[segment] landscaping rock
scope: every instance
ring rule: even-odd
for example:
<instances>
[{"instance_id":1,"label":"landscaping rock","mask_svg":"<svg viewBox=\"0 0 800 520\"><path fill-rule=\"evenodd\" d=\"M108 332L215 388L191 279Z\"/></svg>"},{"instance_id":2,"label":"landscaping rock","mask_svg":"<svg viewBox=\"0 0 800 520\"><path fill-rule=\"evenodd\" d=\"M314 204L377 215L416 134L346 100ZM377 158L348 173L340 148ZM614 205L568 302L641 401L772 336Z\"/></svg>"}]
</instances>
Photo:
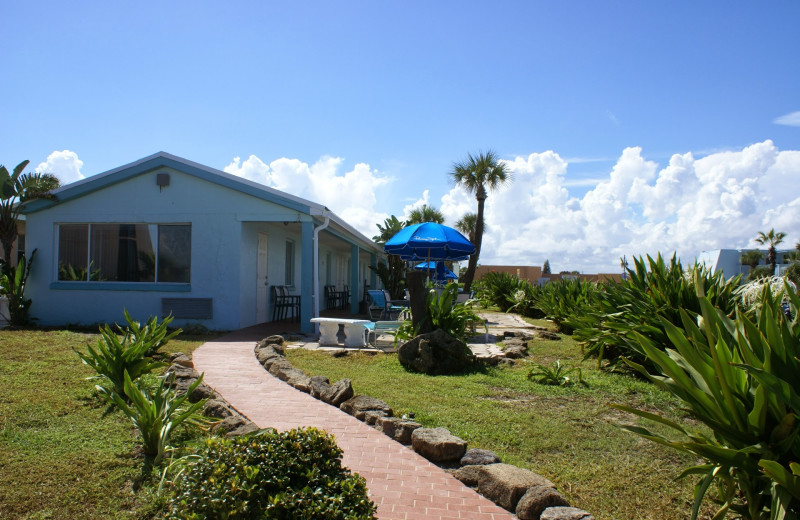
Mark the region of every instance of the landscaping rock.
<instances>
[{"instance_id":1,"label":"landscaping rock","mask_svg":"<svg viewBox=\"0 0 800 520\"><path fill-rule=\"evenodd\" d=\"M279 379L292 385L291 381L301 381L310 389L310 379L302 370L295 368L290 365L287 368L284 364L274 363L270 368L270 373Z\"/></svg>"},{"instance_id":2,"label":"landscaping rock","mask_svg":"<svg viewBox=\"0 0 800 520\"><path fill-rule=\"evenodd\" d=\"M204 399L208 399L212 398L215 394L214 390L209 386L204 383L202 383L193 390L189 396L188 401L191 403L195 403L200 401Z\"/></svg>"},{"instance_id":3,"label":"landscaping rock","mask_svg":"<svg viewBox=\"0 0 800 520\"><path fill-rule=\"evenodd\" d=\"M279 359L285 359L283 352L275 348L278 345L268 345L261 348L256 348L255 353L256 357L260 364L264 365L268 371L273 362Z\"/></svg>"},{"instance_id":4,"label":"landscaping rock","mask_svg":"<svg viewBox=\"0 0 800 520\"><path fill-rule=\"evenodd\" d=\"M376 424L384 434L398 442L405 445L410 445L412 441L412 433L417 429L421 428L421 424L411 420L392 417L386 417L377 419Z\"/></svg>"},{"instance_id":5,"label":"landscaping rock","mask_svg":"<svg viewBox=\"0 0 800 520\"><path fill-rule=\"evenodd\" d=\"M311 389L311 378L310 378L304 374L300 375L291 375L287 381L292 387L306 393L310 393Z\"/></svg>"},{"instance_id":6,"label":"landscaping rock","mask_svg":"<svg viewBox=\"0 0 800 520\"><path fill-rule=\"evenodd\" d=\"M492 464L501 462L501 461L498 455L491 451L482 449L474 448L467 450L466 454L461 458L460 463L463 466Z\"/></svg>"},{"instance_id":7,"label":"landscaping rock","mask_svg":"<svg viewBox=\"0 0 800 520\"><path fill-rule=\"evenodd\" d=\"M224 419L237 413L225 402L215 399L210 399L204 404L203 411L204 416L222 419Z\"/></svg>"},{"instance_id":8,"label":"landscaping rock","mask_svg":"<svg viewBox=\"0 0 800 520\"><path fill-rule=\"evenodd\" d=\"M193 368L193 362L191 358L185 354L181 352L177 352L172 354L169 358L170 364L177 365L188 368Z\"/></svg>"},{"instance_id":9,"label":"landscaping rock","mask_svg":"<svg viewBox=\"0 0 800 520\"><path fill-rule=\"evenodd\" d=\"M539 518L542 520L594 520L594 517L589 513L576 507L549 507L543 511Z\"/></svg>"},{"instance_id":10,"label":"landscaping rock","mask_svg":"<svg viewBox=\"0 0 800 520\"><path fill-rule=\"evenodd\" d=\"M211 427L211 431L215 433L223 433L225 434L233 431L245 425L250 422L240 415L238 413L225 418Z\"/></svg>"},{"instance_id":11,"label":"landscaping rock","mask_svg":"<svg viewBox=\"0 0 800 520\"><path fill-rule=\"evenodd\" d=\"M271 361L268 368L269 373L276 377L279 377L278 374L284 371L295 369L285 357L279 357L281 358L276 358ZM267 366L265 363L265 369Z\"/></svg>"},{"instance_id":12,"label":"landscaping rock","mask_svg":"<svg viewBox=\"0 0 800 520\"><path fill-rule=\"evenodd\" d=\"M476 489L482 476L480 465L472 465L470 466L464 466L454 471L453 476L467 486Z\"/></svg>"},{"instance_id":13,"label":"landscaping rock","mask_svg":"<svg viewBox=\"0 0 800 520\"><path fill-rule=\"evenodd\" d=\"M466 344L454 338L439 328L432 332L420 335L402 345L398 350L398 359L403 366L409 369L431 375L446 374L461 372L474 362L474 356Z\"/></svg>"},{"instance_id":14,"label":"landscaping rock","mask_svg":"<svg viewBox=\"0 0 800 520\"><path fill-rule=\"evenodd\" d=\"M537 339L551 340L555 341L557 340L561 340L561 337L557 334L549 331L543 330L545 331L538 331L536 335Z\"/></svg>"},{"instance_id":15,"label":"landscaping rock","mask_svg":"<svg viewBox=\"0 0 800 520\"><path fill-rule=\"evenodd\" d=\"M459 460L464 456L467 446L467 442L459 438L452 435L448 429L439 427L441 428L419 428L414 430L411 437L411 442L414 450L422 456L433 462L445 462Z\"/></svg>"},{"instance_id":16,"label":"landscaping rock","mask_svg":"<svg viewBox=\"0 0 800 520\"><path fill-rule=\"evenodd\" d=\"M545 478L531 471L507 464L500 463L478 466L479 472L478 492L509 511L514 511L520 499L531 486L542 486L555 488L554 484Z\"/></svg>"},{"instance_id":17,"label":"landscaping rock","mask_svg":"<svg viewBox=\"0 0 800 520\"><path fill-rule=\"evenodd\" d=\"M253 423L248 421L247 423L227 433L226 432L226 437L231 437L236 436L243 435L259 430L259 428Z\"/></svg>"},{"instance_id":18,"label":"landscaping rock","mask_svg":"<svg viewBox=\"0 0 800 520\"><path fill-rule=\"evenodd\" d=\"M513 338L520 338L524 340L530 339L534 336L532 334L522 331L504 331L503 334L504 339Z\"/></svg>"},{"instance_id":19,"label":"landscaping rock","mask_svg":"<svg viewBox=\"0 0 800 520\"><path fill-rule=\"evenodd\" d=\"M282 354L283 352L282 346L283 347L285 343L284 338L280 335L272 335L259 341L256 347L257 348L264 346L270 345L274 345L280 348Z\"/></svg>"},{"instance_id":20,"label":"landscaping rock","mask_svg":"<svg viewBox=\"0 0 800 520\"><path fill-rule=\"evenodd\" d=\"M321 395L323 391L330 388L329 379L323 376L312 376L310 379L310 393L313 397L317 399L321 399Z\"/></svg>"},{"instance_id":21,"label":"landscaping rock","mask_svg":"<svg viewBox=\"0 0 800 520\"><path fill-rule=\"evenodd\" d=\"M567 500L552 487L542 486L531 486L520 499L515 510L517 517L521 520L539 520L542 512L549 507L570 506Z\"/></svg>"},{"instance_id":22,"label":"landscaping rock","mask_svg":"<svg viewBox=\"0 0 800 520\"><path fill-rule=\"evenodd\" d=\"M364 422L367 412L374 411L382 411L388 416L394 415L390 406L379 399L367 396L359 395L351 398L340 404L340 409Z\"/></svg>"},{"instance_id":23,"label":"landscaping rock","mask_svg":"<svg viewBox=\"0 0 800 520\"><path fill-rule=\"evenodd\" d=\"M507 358L516 359L522 358L527 356L528 351L527 346L522 343L516 343L510 345L506 344L504 350L505 355Z\"/></svg>"},{"instance_id":24,"label":"landscaping rock","mask_svg":"<svg viewBox=\"0 0 800 520\"><path fill-rule=\"evenodd\" d=\"M345 378L331 385L320 393L320 399L325 402L334 406L339 407L344 402L354 396L354 393L350 379Z\"/></svg>"},{"instance_id":25,"label":"landscaping rock","mask_svg":"<svg viewBox=\"0 0 800 520\"><path fill-rule=\"evenodd\" d=\"M381 410L371 410L366 412L364 419L364 422L369 425L376 425L378 420L382 418L389 417L389 416L385 411Z\"/></svg>"}]
</instances>

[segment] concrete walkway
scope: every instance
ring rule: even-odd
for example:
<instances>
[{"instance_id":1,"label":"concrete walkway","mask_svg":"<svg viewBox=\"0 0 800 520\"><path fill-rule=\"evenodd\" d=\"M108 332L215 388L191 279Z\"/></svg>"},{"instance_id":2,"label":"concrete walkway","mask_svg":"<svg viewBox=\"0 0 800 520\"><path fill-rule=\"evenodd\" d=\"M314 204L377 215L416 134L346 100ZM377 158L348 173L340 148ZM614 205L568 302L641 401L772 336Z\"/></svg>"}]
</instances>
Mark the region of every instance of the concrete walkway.
<instances>
[{"instance_id":1,"label":"concrete walkway","mask_svg":"<svg viewBox=\"0 0 800 520\"><path fill-rule=\"evenodd\" d=\"M355 418L292 387L269 374L255 359L253 348L259 339L278 331L255 327L233 333L204 344L194 351L193 358L196 371L205 373L204 382L211 386L233 406L260 427L273 427L280 431L301 427L316 427L332 433L343 452L343 464L366 479L370 497L377 504L379 520L433 520L442 519L509 520L517 518L464 485L449 474L407 448Z\"/></svg>"}]
</instances>

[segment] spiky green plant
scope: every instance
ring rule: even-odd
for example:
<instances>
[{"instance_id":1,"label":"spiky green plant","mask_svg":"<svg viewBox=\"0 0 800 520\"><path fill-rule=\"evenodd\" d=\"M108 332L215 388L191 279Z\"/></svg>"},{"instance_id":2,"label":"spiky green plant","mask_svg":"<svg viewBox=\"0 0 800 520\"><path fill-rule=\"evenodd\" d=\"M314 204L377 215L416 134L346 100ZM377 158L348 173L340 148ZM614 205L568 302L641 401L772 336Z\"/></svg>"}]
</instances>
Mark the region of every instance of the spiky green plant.
<instances>
[{"instance_id":1,"label":"spiky green plant","mask_svg":"<svg viewBox=\"0 0 800 520\"><path fill-rule=\"evenodd\" d=\"M598 284L577 279L565 279L546 283L538 293L534 305L553 321L559 331L568 334L572 334L574 329L572 317L583 315L584 309L591 305L599 296L600 289Z\"/></svg>"},{"instance_id":2,"label":"spiky green plant","mask_svg":"<svg viewBox=\"0 0 800 520\"><path fill-rule=\"evenodd\" d=\"M767 287L763 292L753 320L738 308L732 320L707 297L699 297L701 312L698 318L684 310L680 310L681 326L660 318L671 345L665 349L640 333L633 333L642 350L657 369L656 374L641 364L626 360L628 364L658 386L679 398L694 418L709 427L713 434L709 435L652 413L617 404L612 406L669 428L676 436L657 433L641 426L623 425L625 429L658 443L701 457L705 462L685 469L681 476L698 475L700 479L696 487L692 518L696 519L702 502L709 495L712 484L716 484L717 492L713 498L720 507L714 518L723 518L729 512L749 520L797 518L800 508L800 423L796 420L800 406L800 323L797 316L800 299L793 288L786 286L784 295L775 296ZM789 300L794 319L790 321L783 312L780 299L784 296Z\"/></svg>"},{"instance_id":3,"label":"spiky green plant","mask_svg":"<svg viewBox=\"0 0 800 520\"><path fill-rule=\"evenodd\" d=\"M587 386L586 382L582 379L582 370L578 367L573 367L566 364L562 364L560 360L556 360L551 367L536 363L527 375L527 379L532 380L540 384L555 386L570 386L576 383ZM573 379L569 376L575 372L578 378Z\"/></svg>"}]
</instances>

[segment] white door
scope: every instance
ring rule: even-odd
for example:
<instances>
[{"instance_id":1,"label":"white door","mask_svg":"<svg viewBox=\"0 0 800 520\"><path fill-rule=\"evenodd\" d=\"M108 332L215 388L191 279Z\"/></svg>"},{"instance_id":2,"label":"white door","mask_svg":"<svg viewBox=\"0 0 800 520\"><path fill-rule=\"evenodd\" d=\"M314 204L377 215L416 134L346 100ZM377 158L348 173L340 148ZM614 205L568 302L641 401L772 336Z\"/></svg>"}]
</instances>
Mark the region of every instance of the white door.
<instances>
[{"instance_id":1,"label":"white door","mask_svg":"<svg viewBox=\"0 0 800 520\"><path fill-rule=\"evenodd\" d=\"M264 233L258 233L257 255L256 306L256 323L260 323L268 321L268 262L268 235Z\"/></svg>"}]
</instances>

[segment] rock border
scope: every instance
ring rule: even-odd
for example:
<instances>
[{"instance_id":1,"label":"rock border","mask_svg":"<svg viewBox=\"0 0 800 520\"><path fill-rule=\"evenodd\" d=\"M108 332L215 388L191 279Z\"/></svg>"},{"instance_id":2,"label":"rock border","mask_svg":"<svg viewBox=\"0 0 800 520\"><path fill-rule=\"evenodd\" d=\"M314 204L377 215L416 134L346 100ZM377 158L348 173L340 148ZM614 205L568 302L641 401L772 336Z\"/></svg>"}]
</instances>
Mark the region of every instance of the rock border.
<instances>
[{"instance_id":1,"label":"rock border","mask_svg":"<svg viewBox=\"0 0 800 520\"><path fill-rule=\"evenodd\" d=\"M412 418L397 418L388 404L376 398L355 394L350 379L344 378L332 384L325 376L307 376L303 371L292 366L285 356L285 338L280 335L273 335L259 341L254 348L254 355L266 371L293 387L346 412L400 443L409 447L433 463L445 469L466 485L523 520L595 520L590 513L570 506L551 481L531 471L501 462L499 457L491 451L478 449L467 449L467 442L453 435L445 428L424 428ZM343 356L348 352L333 351L332 356Z\"/></svg>"}]
</instances>

